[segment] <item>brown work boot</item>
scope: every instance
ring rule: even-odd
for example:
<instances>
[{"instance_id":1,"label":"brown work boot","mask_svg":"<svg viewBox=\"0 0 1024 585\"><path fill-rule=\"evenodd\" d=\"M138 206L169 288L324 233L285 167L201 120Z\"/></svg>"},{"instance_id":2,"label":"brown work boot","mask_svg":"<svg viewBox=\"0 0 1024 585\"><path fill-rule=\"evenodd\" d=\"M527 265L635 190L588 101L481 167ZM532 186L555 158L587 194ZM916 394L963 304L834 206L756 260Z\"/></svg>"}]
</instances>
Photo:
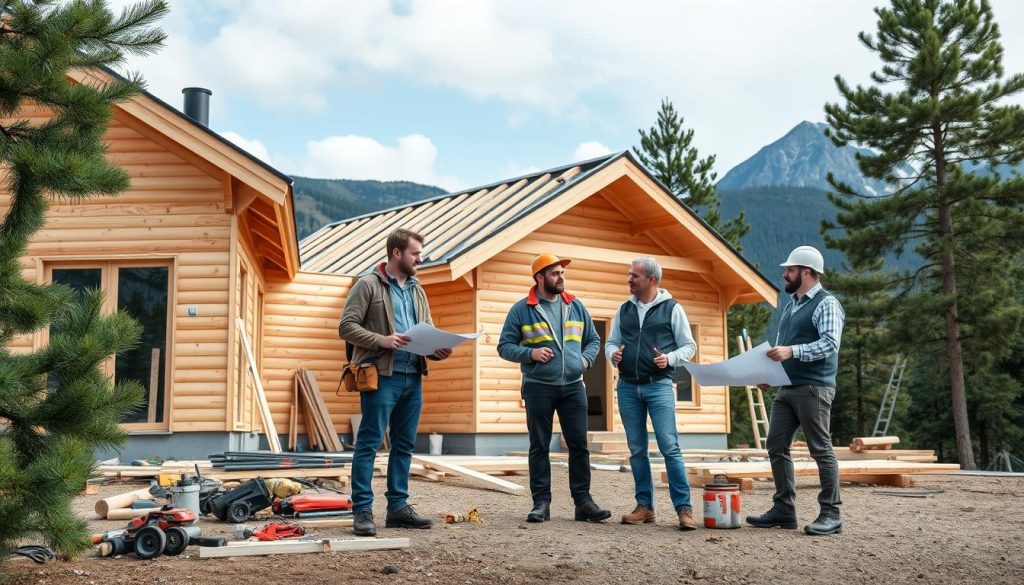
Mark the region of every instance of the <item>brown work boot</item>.
<instances>
[{"instance_id":1,"label":"brown work boot","mask_svg":"<svg viewBox=\"0 0 1024 585\"><path fill-rule=\"evenodd\" d=\"M632 512L623 516L621 522L623 524L635 525L655 522L656 516L653 509L643 505L638 504Z\"/></svg>"},{"instance_id":2,"label":"brown work boot","mask_svg":"<svg viewBox=\"0 0 1024 585\"><path fill-rule=\"evenodd\" d=\"M692 514L692 508L684 506L678 511L679 525L680 530L686 531L695 530L697 526Z\"/></svg>"}]
</instances>

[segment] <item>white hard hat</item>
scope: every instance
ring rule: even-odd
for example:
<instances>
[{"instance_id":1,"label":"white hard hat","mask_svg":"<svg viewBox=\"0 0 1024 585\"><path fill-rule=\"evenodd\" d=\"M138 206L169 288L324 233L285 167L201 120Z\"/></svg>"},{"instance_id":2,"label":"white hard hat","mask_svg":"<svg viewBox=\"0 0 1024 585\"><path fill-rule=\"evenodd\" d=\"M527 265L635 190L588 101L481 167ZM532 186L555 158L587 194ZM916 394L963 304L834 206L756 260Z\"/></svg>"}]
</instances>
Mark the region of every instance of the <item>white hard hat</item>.
<instances>
[{"instance_id":1,"label":"white hard hat","mask_svg":"<svg viewBox=\"0 0 1024 585\"><path fill-rule=\"evenodd\" d=\"M786 261L779 265L783 267L794 266L802 266L811 268L819 273L824 273L824 262L822 254L815 248L811 246L799 246L792 251Z\"/></svg>"}]
</instances>

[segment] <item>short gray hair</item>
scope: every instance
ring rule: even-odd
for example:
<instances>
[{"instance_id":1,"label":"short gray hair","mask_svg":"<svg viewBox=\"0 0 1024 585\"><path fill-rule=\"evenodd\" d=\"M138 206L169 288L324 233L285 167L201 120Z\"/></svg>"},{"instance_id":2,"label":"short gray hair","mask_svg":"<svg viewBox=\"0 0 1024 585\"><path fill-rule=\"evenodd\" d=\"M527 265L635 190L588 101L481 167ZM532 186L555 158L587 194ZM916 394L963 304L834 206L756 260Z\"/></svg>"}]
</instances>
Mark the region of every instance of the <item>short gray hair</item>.
<instances>
[{"instance_id":1,"label":"short gray hair","mask_svg":"<svg viewBox=\"0 0 1024 585\"><path fill-rule=\"evenodd\" d=\"M660 284L662 276L662 268L655 260L649 257L635 258L632 262L633 266L638 264L642 266L642 271L644 276L654 278L656 284Z\"/></svg>"}]
</instances>

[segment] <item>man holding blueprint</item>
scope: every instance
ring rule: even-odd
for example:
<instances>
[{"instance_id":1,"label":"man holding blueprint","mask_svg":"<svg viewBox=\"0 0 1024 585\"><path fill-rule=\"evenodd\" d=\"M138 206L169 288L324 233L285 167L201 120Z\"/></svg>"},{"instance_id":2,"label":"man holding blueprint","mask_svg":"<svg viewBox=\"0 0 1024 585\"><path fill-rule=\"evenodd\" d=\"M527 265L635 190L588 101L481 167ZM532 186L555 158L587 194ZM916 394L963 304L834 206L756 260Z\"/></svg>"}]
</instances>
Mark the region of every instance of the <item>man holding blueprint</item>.
<instances>
[{"instance_id":1,"label":"man holding blueprint","mask_svg":"<svg viewBox=\"0 0 1024 585\"><path fill-rule=\"evenodd\" d=\"M422 253L423 236L408 230L398 228L388 236L386 245L387 259L357 281L347 296L338 332L352 347L350 362L375 364L378 374L378 390L360 393L361 421L358 431L351 473L353 508L353 533L358 536L372 536L377 534L372 512L372 479L376 452L390 423L391 452L388 459L386 528L430 528L432 521L420 515L407 503L410 467L423 401L421 377L427 373L426 357L437 360L445 359L453 353L448 345L437 346L429 352L415 353L407 350L412 340L407 333L418 323L432 324L426 293L415 277Z\"/></svg>"},{"instance_id":2,"label":"man holding blueprint","mask_svg":"<svg viewBox=\"0 0 1024 585\"><path fill-rule=\"evenodd\" d=\"M782 365L791 382L779 388L772 403L767 444L776 489L773 508L759 516L747 516L747 522L758 527L795 529L797 525L795 505L795 479L790 447L798 428L802 426L811 456L817 463L821 488L818 498L820 513L815 521L804 527L806 534L823 535L841 533L839 473L830 438L831 405L835 396L838 355L845 316L841 303L819 283L824 269L823 256L811 246L800 246L793 250L782 266L786 292L791 295L780 320L776 345L764 354Z\"/></svg>"}]
</instances>

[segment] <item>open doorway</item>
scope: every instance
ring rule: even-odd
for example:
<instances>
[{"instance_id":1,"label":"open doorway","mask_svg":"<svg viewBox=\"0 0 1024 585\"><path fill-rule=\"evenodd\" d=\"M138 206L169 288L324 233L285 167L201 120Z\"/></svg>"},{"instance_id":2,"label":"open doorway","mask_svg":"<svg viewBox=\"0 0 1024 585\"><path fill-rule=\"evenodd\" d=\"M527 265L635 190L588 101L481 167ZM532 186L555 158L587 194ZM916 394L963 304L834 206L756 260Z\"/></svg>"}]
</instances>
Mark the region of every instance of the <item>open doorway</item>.
<instances>
[{"instance_id":1,"label":"open doorway","mask_svg":"<svg viewBox=\"0 0 1024 585\"><path fill-rule=\"evenodd\" d=\"M608 431L608 413L611 406L609 388L609 365L604 353L603 342L607 339L608 327L608 321L600 320L594 320L595 329L602 341L602 346L599 351L594 366L584 373L584 379L588 401L588 431Z\"/></svg>"}]
</instances>

